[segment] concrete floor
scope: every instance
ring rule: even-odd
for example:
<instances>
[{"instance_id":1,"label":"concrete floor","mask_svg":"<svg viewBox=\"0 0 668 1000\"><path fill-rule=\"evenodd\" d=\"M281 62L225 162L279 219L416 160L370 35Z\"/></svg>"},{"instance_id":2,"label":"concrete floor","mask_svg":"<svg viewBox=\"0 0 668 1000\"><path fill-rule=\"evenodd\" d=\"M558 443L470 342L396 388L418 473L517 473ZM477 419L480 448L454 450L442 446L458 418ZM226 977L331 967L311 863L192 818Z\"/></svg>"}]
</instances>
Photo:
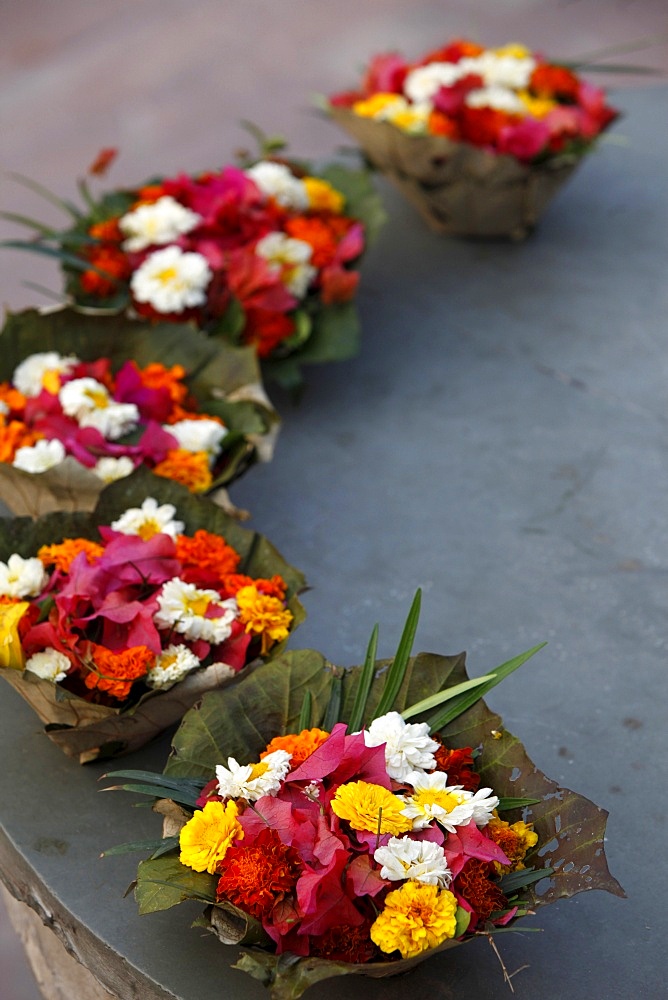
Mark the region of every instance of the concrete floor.
<instances>
[{"instance_id":1,"label":"concrete floor","mask_svg":"<svg viewBox=\"0 0 668 1000\"><path fill-rule=\"evenodd\" d=\"M332 128L309 111L309 95L345 88L370 52L397 47L414 54L450 36L470 34L491 45L517 39L554 55L571 58L600 49L653 38L652 46L611 58L668 69L668 15L664 0L414 0L342 0L305 4L295 0L245 0L244 4L220 0L115 0L112 4L82 0L3 0L0 60L0 168L32 176L61 195L74 195L75 181L102 146L120 146L121 156L109 182L133 182L151 174L220 165L247 139L236 123L242 117L290 137L295 152L324 157L341 140ZM0 301L13 308L45 303L45 298L22 283L26 280L56 290L59 282L51 264L4 251L0 271ZM4 1000L37 1000L38 993L4 914L0 914L0 997ZM56 211L6 177L0 177L0 207L58 222ZM615 77L614 85L635 86L642 78ZM5 238L17 232L5 224L0 231Z\"/></svg>"}]
</instances>

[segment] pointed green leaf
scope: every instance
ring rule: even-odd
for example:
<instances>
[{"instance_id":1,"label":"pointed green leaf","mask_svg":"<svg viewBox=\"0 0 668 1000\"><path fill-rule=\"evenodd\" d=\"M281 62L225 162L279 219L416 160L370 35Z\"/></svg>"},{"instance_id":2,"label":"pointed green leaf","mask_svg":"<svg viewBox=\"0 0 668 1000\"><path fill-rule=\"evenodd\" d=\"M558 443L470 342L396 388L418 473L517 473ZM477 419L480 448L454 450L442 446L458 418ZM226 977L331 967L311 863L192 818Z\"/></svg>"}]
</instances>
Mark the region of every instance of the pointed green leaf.
<instances>
[{"instance_id":1,"label":"pointed green leaf","mask_svg":"<svg viewBox=\"0 0 668 1000\"><path fill-rule=\"evenodd\" d=\"M406 720L431 709L468 691L479 687L495 677L494 673L477 678L475 678L437 693L415 704L401 712L402 717Z\"/></svg>"},{"instance_id":2,"label":"pointed green leaf","mask_svg":"<svg viewBox=\"0 0 668 1000\"><path fill-rule=\"evenodd\" d=\"M421 589L418 589L413 600L392 665L387 672L381 698L375 710L374 718L384 715L392 709L404 679L419 621L421 601Z\"/></svg>"},{"instance_id":3,"label":"pointed green leaf","mask_svg":"<svg viewBox=\"0 0 668 1000\"><path fill-rule=\"evenodd\" d=\"M375 664L379 631L379 627L377 623L373 628L367 649L365 661L356 688L355 700L348 723L350 732L356 732L361 730L365 722L367 701L375 673Z\"/></svg>"}]
</instances>

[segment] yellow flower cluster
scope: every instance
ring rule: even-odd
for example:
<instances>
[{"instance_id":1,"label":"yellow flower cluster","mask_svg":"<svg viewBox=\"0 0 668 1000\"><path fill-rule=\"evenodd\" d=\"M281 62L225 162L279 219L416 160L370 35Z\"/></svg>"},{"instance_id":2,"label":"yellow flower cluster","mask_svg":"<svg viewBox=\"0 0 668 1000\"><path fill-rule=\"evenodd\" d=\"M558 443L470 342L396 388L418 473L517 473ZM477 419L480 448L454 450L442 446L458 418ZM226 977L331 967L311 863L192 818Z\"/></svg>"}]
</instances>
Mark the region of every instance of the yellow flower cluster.
<instances>
[{"instance_id":1,"label":"yellow flower cluster","mask_svg":"<svg viewBox=\"0 0 668 1000\"><path fill-rule=\"evenodd\" d=\"M236 594L236 598L239 610L239 620L244 627L246 632L253 632L262 636L261 655L265 655L274 643L284 640L288 635L293 616L278 598L260 593L253 584L240 589Z\"/></svg>"},{"instance_id":2,"label":"yellow flower cluster","mask_svg":"<svg viewBox=\"0 0 668 1000\"><path fill-rule=\"evenodd\" d=\"M207 871L211 874L215 873L218 865L235 839L243 839L244 832L238 820L238 807L233 799L224 804L218 801L207 802L203 809L196 811L180 832L180 863L199 872Z\"/></svg>"},{"instance_id":3,"label":"yellow flower cluster","mask_svg":"<svg viewBox=\"0 0 668 1000\"><path fill-rule=\"evenodd\" d=\"M331 803L331 808L337 816L349 822L353 829L374 832L378 830L380 817L380 833L397 836L412 829L412 820L400 813L406 804L390 791L379 785L362 781L356 781L340 785Z\"/></svg>"},{"instance_id":4,"label":"yellow flower cluster","mask_svg":"<svg viewBox=\"0 0 668 1000\"><path fill-rule=\"evenodd\" d=\"M457 902L455 896L448 890L440 890L437 886L429 885L416 881L409 881L387 895L384 908L370 928L371 939L384 953L389 954L398 950L404 959L413 957L428 949L433 948L455 935Z\"/></svg>"}]
</instances>

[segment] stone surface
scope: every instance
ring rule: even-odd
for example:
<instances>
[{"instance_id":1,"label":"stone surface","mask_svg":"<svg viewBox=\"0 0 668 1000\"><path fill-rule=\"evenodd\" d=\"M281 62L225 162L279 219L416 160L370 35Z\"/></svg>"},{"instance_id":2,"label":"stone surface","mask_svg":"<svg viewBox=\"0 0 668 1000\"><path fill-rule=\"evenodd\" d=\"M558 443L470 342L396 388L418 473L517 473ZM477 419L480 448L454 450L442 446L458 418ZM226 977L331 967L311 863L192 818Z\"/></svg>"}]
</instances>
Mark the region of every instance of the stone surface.
<instances>
[{"instance_id":1,"label":"stone surface","mask_svg":"<svg viewBox=\"0 0 668 1000\"><path fill-rule=\"evenodd\" d=\"M499 938L508 968L530 965L513 980L518 998L656 1000L666 987L665 908L658 886L666 813L656 781L665 752L666 628L668 599L666 256L667 88L651 86L617 94L626 116L554 201L535 235L522 245L474 244L437 238L381 181L392 219L365 263L360 299L364 329L363 353L352 362L313 370L301 407L273 393L286 421L274 461L234 486L231 499L254 512L254 523L306 572L314 590L305 599L310 616L291 645L315 645L340 664L360 662L373 622L381 622L380 655L392 654L415 587L425 589L417 647L450 653L466 647L473 675L546 638L549 647L489 697L544 772L610 809L607 856L629 899L591 893L548 908L535 921L545 932ZM383 2L322 4L201 1L195 6L160 0L108 5L24 0L2 16L11 43L0 61L3 163L73 197L75 179L103 144L124 147L109 183L132 182L150 173L216 165L246 139L235 123L241 116L290 135L299 153L325 155L346 138L306 110L308 92L346 87L369 52L398 45L416 53L444 35L471 32L494 44L513 37L568 55L666 30L664 3L609 3L604 19L593 0L485 4L471 0L449 3L444 28L443 4ZM229 967L237 953L189 929L196 905L141 919L123 891L132 878L135 858L97 859L104 846L154 836L159 820L121 794L97 795L98 765L79 769L38 733L38 721L7 686L0 698L4 753L0 782L0 864L3 878L24 898L38 889L64 940L122 1000L217 1000L223 991L240 998L264 997L262 988ZM405 996L507 998L497 961L484 941L426 963L409 981L325 983L318 988L319 999ZM21 279L59 287L53 267L7 251L1 261L0 296L14 308L43 301ZM57 220L55 210L3 178L0 206ZM168 747L165 740L122 764L161 768ZM7 1000L35 1000L30 985L14 987L3 968Z\"/></svg>"}]
</instances>

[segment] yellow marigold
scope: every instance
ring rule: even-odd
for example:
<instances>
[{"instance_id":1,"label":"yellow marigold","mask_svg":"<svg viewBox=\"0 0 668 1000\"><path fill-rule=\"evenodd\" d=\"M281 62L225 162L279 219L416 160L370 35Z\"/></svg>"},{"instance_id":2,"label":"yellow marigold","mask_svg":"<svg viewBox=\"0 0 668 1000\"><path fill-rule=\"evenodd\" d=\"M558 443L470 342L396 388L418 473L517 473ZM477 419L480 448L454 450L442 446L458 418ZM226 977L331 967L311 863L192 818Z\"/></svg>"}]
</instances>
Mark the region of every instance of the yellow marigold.
<instances>
[{"instance_id":1,"label":"yellow marigold","mask_svg":"<svg viewBox=\"0 0 668 1000\"><path fill-rule=\"evenodd\" d=\"M524 859L528 850L536 845L538 841L538 836L533 830L532 825L519 821L511 825L495 815L490 821L488 828L489 836L502 850L510 862L510 865L503 865L499 862L493 862L497 873L501 874L524 869Z\"/></svg>"},{"instance_id":2,"label":"yellow marigold","mask_svg":"<svg viewBox=\"0 0 668 1000\"><path fill-rule=\"evenodd\" d=\"M362 781L356 781L340 785L331 803L331 808L339 818L347 820L353 829L364 831L377 832L379 824L379 816L382 809L380 833L397 836L412 829L412 821L401 813L405 803L390 791L379 785Z\"/></svg>"},{"instance_id":3,"label":"yellow marigold","mask_svg":"<svg viewBox=\"0 0 668 1000\"><path fill-rule=\"evenodd\" d=\"M195 493L204 492L210 488L212 481L212 477L206 452L192 452L181 449L174 449L167 452L165 459L154 467L153 472L157 475L180 483Z\"/></svg>"},{"instance_id":4,"label":"yellow marigold","mask_svg":"<svg viewBox=\"0 0 668 1000\"><path fill-rule=\"evenodd\" d=\"M551 110L557 106L558 102L546 97L536 97L532 95L527 91L521 91L517 95L522 102L528 114L538 119L544 118Z\"/></svg>"},{"instance_id":5,"label":"yellow marigold","mask_svg":"<svg viewBox=\"0 0 668 1000\"><path fill-rule=\"evenodd\" d=\"M292 755L291 763L291 770L295 769L302 763L329 737L330 733L318 728L303 729L299 734L290 734L274 737L260 755L261 759L276 750L284 750Z\"/></svg>"},{"instance_id":6,"label":"yellow marigold","mask_svg":"<svg viewBox=\"0 0 668 1000\"><path fill-rule=\"evenodd\" d=\"M389 893L385 901L385 907L370 928L370 939L384 952L388 954L398 950L404 959L413 957L428 949L433 948L455 935L457 902L455 896L449 891L415 881L407 881L400 888Z\"/></svg>"},{"instance_id":7,"label":"yellow marigold","mask_svg":"<svg viewBox=\"0 0 668 1000\"><path fill-rule=\"evenodd\" d=\"M236 598L239 609L239 620L244 626L247 633L252 632L262 636L261 655L265 654L273 644L287 638L293 615L278 598L261 593L254 584L241 588L236 594Z\"/></svg>"},{"instance_id":8,"label":"yellow marigold","mask_svg":"<svg viewBox=\"0 0 668 1000\"><path fill-rule=\"evenodd\" d=\"M340 214L343 210L345 200L343 195L328 182L316 177L306 176L303 181L308 198L310 210L318 212L330 212L334 214Z\"/></svg>"},{"instance_id":9,"label":"yellow marigold","mask_svg":"<svg viewBox=\"0 0 668 1000\"><path fill-rule=\"evenodd\" d=\"M237 819L238 807L234 800L230 799L224 804L218 801L208 801L202 810L197 811L180 831L180 863L199 872L207 871L211 874L215 873L218 865L223 859L228 849L234 841L243 839L244 831Z\"/></svg>"},{"instance_id":10,"label":"yellow marigold","mask_svg":"<svg viewBox=\"0 0 668 1000\"><path fill-rule=\"evenodd\" d=\"M54 565L56 569L68 574L72 562L79 553L85 552L88 564L92 565L95 560L103 554L104 547L94 542L83 538L70 539L66 538L62 543L42 546L38 551L37 556L45 566Z\"/></svg>"},{"instance_id":11,"label":"yellow marigold","mask_svg":"<svg viewBox=\"0 0 668 1000\"><path fill-rule=\"evenodd\" d=\"M19 622L30 606L29 602L13 601L0 604L0 668L24 669L25 657L18 631Z\"/></svg>"},{"instance_id":12,"label":"yellow marigold","mask_svg":"<svg viewBox=\"0 0 668 1000\"><path fill-rule=\"evenodd\" d=\"M378 115L394 105L398 105L402 103L401 99L398 94L378 92L365 99L357 101L352 105L352 111L356 114L363 117L374 118Z\"/></svg>"}]
</instances>

